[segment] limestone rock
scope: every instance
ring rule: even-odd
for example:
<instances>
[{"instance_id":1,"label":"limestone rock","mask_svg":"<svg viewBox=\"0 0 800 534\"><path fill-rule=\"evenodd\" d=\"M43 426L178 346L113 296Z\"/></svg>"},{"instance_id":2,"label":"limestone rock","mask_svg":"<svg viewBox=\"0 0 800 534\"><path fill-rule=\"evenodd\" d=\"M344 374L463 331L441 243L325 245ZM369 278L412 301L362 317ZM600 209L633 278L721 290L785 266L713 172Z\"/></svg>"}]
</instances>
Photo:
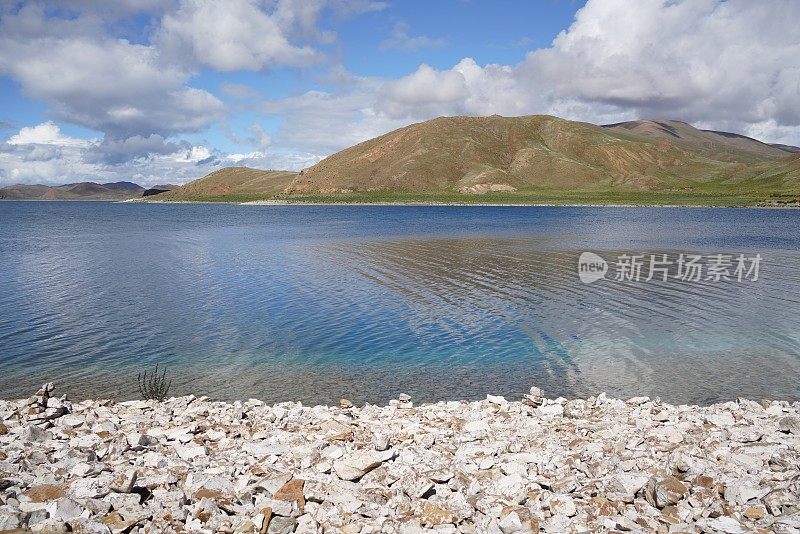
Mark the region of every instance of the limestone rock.
<instances>
[{"instance_id":1,"label":"limestone rock","mask_svg":"<svg viewBox=\"0 0 800 534\"><path fill-rule=\"evenodd\" d=\"M769 488L761 488L755 485L737 482L732 482L725 487L724 494L725 500L732 504L742 505L754 499L759 499L769 492Z\"/></svg>"},{"instance_id":2,"label":"limestone rock","mask_svg":"<svg viewBox=\"0 0 800 534\"><path fill-rule=\"evenodd\" d=\"M519 402L490 394L483 400L414 405L406 394L384 406L306 406L291 401L270 406L257 400L228 403L190 396L168 399L163 402L86 400L77 404L53 395L53 386L46 385L31 399L0 402L0 531L138 533L173 532L260 534L268 532L438 533L617 532L800 532L800 483L796 477L800 456L800 437L793 430L800 403L737 401L708 406L675 406L645 396L622 401L603 394L585 399L547 399L536 387Z\"/></svg>"},{"instance_id":3,"label":"limestone rock","mask_svg":"<svg viewBox=\"0 0 800 534\"><path fill-rule=\"evenodd\" d=\"M420 515L420 520L423 525L431 526L431 527L440 525L453 524L457 523L458 517L452 510L431 502L425 502Z\"/></svg>"},{"instance_id":4,"label":"limestone rock","mask_svg":"<svg viewBox=\"0 0 800 534\"><path fill-rule=\"evenodd\" d=\"M299 510L302 514L306 503L304 496L303 489L305 481L301 479L293 479L288 481L274 493L273 498L276 500L295 502Z\"/></svg>"},{"instance_id":5,"label":"limestone rock","mask_svg":"<svg viewBox=\"0 0 800 534\"><path fill-rule=\"evenodd\" d=\"M50 432L43 429L33 424L27 426L23 434L22 439L25 441L34 443L39 442L47 441L52 439L52 435Z\"/></svg>"},{"instance_id":6,"label":"limestone rock","mask_svg":"<svg viewBox=\"0 0 800 534\"><path fill-rule=\"evenodd\" d=\"M735 425L735 420L732 414L725 412L721 412L719 413L713 413L707 416L706 419L709 423L719 427L729 427Z\"/></svg>"},{"instance_id":7,"label":"limestone rock","mask_svg":"<svg viewBox=\"0 0 800 534\"><path fill-rule=\"evenodd\" d=\"M129 469L117 474L111 484L110 489L113 491L121 493L131 493L138 478L138 471L135 469Z\"/></svg>"},{"instance_id":8,"label":"limestone rock","mask_svg":"<svg viewBox=\"0 0 800 534\"><path fill-rule=\"evenodd\" d=\"M386 451L389 447L389 437L384 433L376 433L373 437L373 445L376 451Z\"/></svg>"},{"instance_id":9,"label":"limestone rock","mask_svg":"<svg viewBox=\"0 0 800 534\"><path fill-rule=\"evenodd\" d=\"M642 488L646 485L650 477L648 475L628 473L620 473L611 477L609 485L610 492L611 491L633 496Z\"/></svg>"},{"instance_id":10,"label":"limestone rock","mask_svg":"<svg viewBox=\"0 0 800 534\"><path fill-rule=\"evenodd\" d=\"M339 478L351 481L358 479L393 456L393 452L390 450L386 451L355 451L349 455L333 462L333 468Z\"/></svg>"},{"instance_id":11,"label":"limestone rock","mask_svg":"<svg viewBox=\"0 0 800 534\"><path fill-rule=\"evenodd\" d=\"M544 398L543 391L539 388L534 386L530 388L529 394L523 395L523 403L533 407L538 407L542 405Z\"/></svg>"},{"instance_id":12,"label":"limestone rock","mask_svg":"<svg viewBox=\"0 0 800 534\"><path fill-rule=\"evenodd\" d=\"M20 527L22 523L21 520L21 514L17 513L7 510L0 510L0 532L7 531L11 531Z\"/></svg>"},{"instance_id":13,"label":"limestone rock","mask_svg":"<svg viewBox=\"0 0 800 534\"><path fill-rule=\"evenodd\" d=\"M750 530L733 517L727 516L722 516L708 521L708 526L718 531L730 534L743 534L748 532Z\"/></svg>"},{"instance_id":14,"label":"limestone rock","mask_svg":"<svg viewBox=\"0 0 800 534\"><path fill-rule=\"evenodd\" d=\"M577 509L573 499L569 495L557 494L550 497L548 504L551 511L554 515L562 515L568 517L576 516Z\"/></svg>"},{"instance_id":15,"label":"limestone rock","mask_svg":"<svg viewBox=\"0 0 800 534\"><path fill-rule=\"evenodd\" d=\"M647 482L646 491L646 497L648 502L652 505L658 508L663 508L677 503L689 493L686 486L679 480L673 476L654 476Z\"/></svg>"},{"instance_id":16,"label":"limestone rock","mask_svg":"<svg viewBox=\"0 0 800 534\"><path fill-rule=\"evenodd\" d=\"M800 417L794 416L783 417L779 422L779 429L783 432L789 433L800 436Z\"/></svg>"}]
</instances>

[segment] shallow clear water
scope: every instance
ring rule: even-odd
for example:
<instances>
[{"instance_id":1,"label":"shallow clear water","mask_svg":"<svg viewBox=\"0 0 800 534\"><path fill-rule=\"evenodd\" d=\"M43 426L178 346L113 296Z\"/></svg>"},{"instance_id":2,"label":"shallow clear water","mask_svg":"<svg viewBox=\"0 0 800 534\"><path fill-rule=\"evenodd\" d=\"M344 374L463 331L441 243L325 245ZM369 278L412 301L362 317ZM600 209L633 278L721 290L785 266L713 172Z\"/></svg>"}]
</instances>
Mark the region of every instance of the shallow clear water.
<instances>
[{"instance_id":1,"label":"shallow clear water","mask_svg":"<svg viewBox=\"0 0 800 534\"><path fill-rule=\"evenodd\" d=\"M585 396L605 391L616 396L657 395L668 401L705 403L738 397L798 398L800 387L800 210L629 208L150 205L78 202L0 202L0 397L27 397L44 381L53 381L72 397L136 397L136 373L159 362L168 366L175 394L191 393L225 399L256 397L267 401L298 400L308 403L332 403L344 396L356 402L384 402L406 391L418 401L483 397L487 392L517 398L535 383L550 395ZM760 253L763 258L757 282L619 282L607 279L585 286L577 276L578 256L588 249L611 261L622 253Z\"/></svg>"}]
</instances>

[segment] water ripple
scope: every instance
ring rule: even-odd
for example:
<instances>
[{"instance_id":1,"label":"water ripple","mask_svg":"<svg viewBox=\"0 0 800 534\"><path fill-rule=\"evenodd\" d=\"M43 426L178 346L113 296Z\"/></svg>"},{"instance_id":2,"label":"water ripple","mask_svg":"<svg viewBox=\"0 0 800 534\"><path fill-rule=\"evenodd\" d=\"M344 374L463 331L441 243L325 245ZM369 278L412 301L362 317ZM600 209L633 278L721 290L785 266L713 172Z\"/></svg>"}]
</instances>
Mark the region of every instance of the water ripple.
<instances>
[{"instance_id":1,"label":"water ripple","mask_svg":"<svg viewBox=\"0 0 800 534\"><path fill-rule=\"evenodd\" d=\"M0 292L0 389L6 398L27 395L42 381L54 379L73 396L134 397L136 372L161 361L174 374L176 393L205 394L221 398L258 397L270 401L336 402L341 395L356 401L383 402L405 390L417 399L474 398L493 392L517 397L535 382L552 394L589 395L604 391L623 396L647 394L678 402L709 402L738 396L797 398L800 363L800 238L796 233L799 213L794 211L577 208L479 208L148 206L96 203L1 203L0 276L5 291ZM761 253L765 260L759 282L618 282L610 279L584 286L576 275L577 257L586 249L611 259L623 253Z\"/></svg>"}]
</instances>

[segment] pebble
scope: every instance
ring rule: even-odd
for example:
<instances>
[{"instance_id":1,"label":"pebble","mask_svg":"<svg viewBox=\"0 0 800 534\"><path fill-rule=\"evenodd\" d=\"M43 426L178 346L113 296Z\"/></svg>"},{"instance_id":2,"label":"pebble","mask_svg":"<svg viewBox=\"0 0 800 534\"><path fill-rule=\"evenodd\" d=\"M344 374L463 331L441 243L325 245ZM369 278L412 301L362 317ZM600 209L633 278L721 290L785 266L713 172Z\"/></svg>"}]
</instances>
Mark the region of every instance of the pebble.
<instances>
[{"instance_id":1,"label":"pebble","mask_svg":"<svg viewBox=\"0 0 800 534\"><path fill-rule=\"evenodd\" d=\"M228 403L190 396L158 401L85 401L72 404L49 383L27 400L0 401L0 531L22 532L259 534L344 532L349 533L526 533L633 532L800 533L800 404L781 401L750 401L745 399L709 406L674 406L644 396L622 401L603 394L587 399L549 399L535 386L519 401L491 395L482 400L416 405L406 394L384 406L357 407L345 399L335 406L306 406L290 402L270 406L256 400Z\"/></svg>"}]
</instances>

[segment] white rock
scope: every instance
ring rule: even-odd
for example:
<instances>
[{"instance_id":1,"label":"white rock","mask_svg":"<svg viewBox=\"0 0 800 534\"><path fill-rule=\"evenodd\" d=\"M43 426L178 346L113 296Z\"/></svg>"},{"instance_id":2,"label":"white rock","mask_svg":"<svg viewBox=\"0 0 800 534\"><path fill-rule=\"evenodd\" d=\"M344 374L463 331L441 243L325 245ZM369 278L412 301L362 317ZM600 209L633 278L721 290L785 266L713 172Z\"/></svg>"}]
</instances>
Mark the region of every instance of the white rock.
<instances>
[{"instance_id":1,"label":"white rock","mask_svg":"<svg viewBox=\"0 0 800 534\"><path fill-rule=\"evenodd\" d=\"M51 513L51 517L57 520L67 522L73 519L81 516L84 512L84 508L75 501L69 498L62 498L55 502L55 510Z\"/></svg>"},{"instance_id":2,"label":"white rock","mask_svg":"<svg viewBox=\"0 0 800 534\"><path fill-rule=\"evenodd\" d=\"M340 458L344 455L345 451L343 447L336 445L330 445L321 451L321 455L325 458L332 460L335 460Z\"/></svg>"},{"instance_id":3,"label":"white rock","mask_svg":"<svg viewBox=\"0 0 800 534\"><path fill-rule=\"evenodd\" d=\"M82 478L74 481L71 486L71 495L77 499L101 498L109 493L108 485L106 484L98 478Z\"/></svg>"},{"instance_id":4,"label":"white rock","mask_svg":"<svg viewBox=\"0 0 800 534\"><path fill-rule=\"evenodd\" d=\"M487 395L486 399L489 403L497 405L503 407L508 405L508 401L502 396Z\"/></svg>"},{"instance_id":5,"label":"white rock","mask_svg":"<svg viewBox=\"0 0 800 534\"><path fill-rule=\"evenodd\" d=\"M508 512L503 518L502 516L498 526L503 533L504 534L511 534L518 533L525 534L532 533L532 530L530 526L530 521L528 520L527 524L523 524L520 514L515 510Z\"/></svg>"},{"instance_id":6,"label":"white rock","mask_svg":"<svg viewBox=\"0 0 800 534\"><path fill-rule=\"evenodd\" d=\"M735 425L735 419L733 415L729 413L725 412L719 413L713 413L707 416L706 417L707 422L719 427L729 427Z\"/></svg>"},{"instance_id":7,"label":"white rock","mask_svg":"<svg viewBox=\"0 0 800 534\"><path fill-rule=\"evenodd\" d=\"M610 478L609 485L610 491L630 495L634 495L647 484L650 477L644 474L626 473L619 473Z\"/></svg>"},{"instance_id":8,"label":"white rock","mask_svg":"<svg viewBox=\"0 0 800 534\"><path fill-rule=\"evenodd\" d=\"M663 508L670 505L676 504L688 494L688 490L684 484L674 476L654 476L649 479L645 489L647 499L650 504L659 508Z\"/></svg>"},{"instance_id":9,"label":"white rock","mask_svg":"<svg viewBox=\"0 0 800 534\"><path fill-rule=\"evenodd\" d=\"M138 471L135 469L127 469L127 470L117 473L109 488L113 491L123 493L130 493L134 487L138 477Z\"/></svg>"},{"instance_id":10,"label":"white rock","mask_svg":"<svg viewBox=\"0 0 800 534\"><path fill-rule=\"evenodd\" d=\"M433 488L434 484L428 477L419 475L415 472L409 472L398 480L393 487L400 487L407 495L413 499L419 499Z\"/></svg>"},{"instance_id":11,"label":"white rock","mask_svg":"<svg viewBox=\"0 0 800 534\"><path fill-rule=\"evenodd\" d=\"M785 413L783 407L776 403L772 403L770 406L765 409L767 414L773 416L780 416Z\"/></svg>"},{"instance_id":12,"label":"white rock","mask_svg":"<svg viewBox=\"0 0 800 534\"><path fill-rule=\"evenodd\" d=\"M19 514L16 513L9 510L0 510L0 531L11 530L19 528L21 525L20 518Z\"/></svg>"},{"instance_id":13,"label":"white rock","mask_svg":"<svg viewBox=\"0 0 800 534\"><path fill-rule=\"evenodd\" d=\"M343 480L357 480L370 471L380 465L385 461L393 457L394 453L391 449L386 451L356 451L333 462L333 468L337 476Z\"/></svg>"},{"instance_id":14,"label":"white rock","mask_svg":"<svg viewBox=\"0 0 800 534\"><path fill-rule=\"evenodd\" d=\"M487 434L492 430L488 422L482 419L478 419L470 422L464 425L464 432L470 434Z\"/></svg>"},{"instance_id":15,"label":"white rock","mask_svg":"<svg viewBox=\"0 0 800 534\"><path fill-rule=\"evenodd\" d=\"M40 442L47 441L52 439L52 435L50 432L43 429L33 424L27 426L22 436L23 441L32 442Z\"/></svg>"},{"instance_id":16,"label":"white rock","mask_svg":"<svg viewBox=\"0 0 800 534\"><path fill-rule=\"evenodd\" d=\"M501 496L510 503L514 504L518 504L524 501L527 497L527 492L529 487L529 483L527 479L516 473L501 477L495 486L493 493Z\"/></svg>"},{"instance_id":17,"label":"white rock","mask_svg":"<svg viewBox=\"0 0 800 534\"><path fill-rule=\"evenodd\" d=\"M85 423L85 418L77 415L72 414L68 414L58 419L59 424L67 427L76 428L80 426Z\"/></svg>"},{"instance_id":18,"label":"white rock","mask_svg":"<svg viewBox=\"0 0 800 534\"><path fill-rule=\"evenodd\" d=\"M376 451L386 451L389 447L389 439L387 435L383 433L376 433L373 437L373 445Z\"/></svg>"},{"instance_id":19,"label":"white rock","mask_svg":"<svg viewBox=\"0 0 800 534\"><path fill-rule=\"evenodd\" d=\"M576 516L577 510L573 499L569 495L559 494L555 494L550 497L548 501L548 505L551 511L555 515L562 515L568 517Z\"/></svg>"},{"instance_id":20,"label":"white rock","mask_svg":"<svg viewBox=\"0 0 800 534\"><path fill-rule=\"evenodd\" d=\"M130 433L126 435L126 439L129 446L133 448L144 448L157 443L157 439L142 433L134 432L136 433Z\"/></svg>"},{"instance_id":21,"label":"white rock","mask_svg":"<svg viewBox=\"0 0 800 534\"><path fill-rule=\"evenodd\" d=\"M781 431L789 433L800 436L800 417L792 416L782 418L779 422L779 428Z\"/></svg>"},{"instance_id":22,"label":"white rock","mask_svg":"<svg viewBox=\"0 0 800 534\"><path fill-rule=\"evenodd\" d=\"M174 442L173 447L180 458L186 461L190 461L196 458L206 456L207 454L207 448L203 445L184 445Z\"/></svg>"},{"instance_id":23,"label":"white rock","mask_svg":"<svg viewBox=\"0 0 800 534\"><path fill-rule=\"evenodd\" d=\"M80 517L82 518L76 518L70 521L69 524L73 532L78 532L82 534L111 534L110 528L98 521Z\"/></svg>"},{"instance_id":24,"label":"white rock","mask_svg":"<svg viewBox=\"0 0 800 534\"><path fill-rule=\"evenodd\" d=\"M539 415L546 417L559 416L563 416L564 412L564 406L559 404L547 404L549 405L544 405L537 408Z\"/></svg>"},{"instance_id":25,"label":"white rock","mask_svg":"<svg viewBox=\"0 0 800 534\"><path fill-rule=\"evenodd\" d=\"M716 530L729 534L743 534L751 531L750 529L745 527L744 525L734 518L729 516L722 516L708 521L708 526Z\"/></svg>"},{"instance_id":26,"label":"white rock","mask_svg":"<svg viewBox=\"0 0 800 534\"><path fill-rule=\"evenodd\" d=\"M78 436L70 440L70 447L78 449L93 449L103 443L103 439L97 435L93 433L90 433Z\"/></svg>"},{"instance_id":27,"label":"white rock","mask_svg":"<svg viewBox=\"0 0 800 534\"><path fill-rule=\"evenodd\" d=\"M84 462L80 462L72 467L70 474L77 477L85 477L91 474L95 474L99 471L95 467L89 464Z\"/></svg>"},{"instance_id":28,"label":"white rock","mask_svg":"<svg viewBox=\"0 0 800 534\"><path fill-rule=\"evenodd\" d=\"M724 492L724 496L725 500L733 504L737 504L742 505L753 499L759 499L764 496L769 492L769 488L761 488L757 486L744 483L732 482L727 485Z\"/></svg>"},{"instance_id":29,"label":"white rock","mask_svg":"<svg viewBox=\"0 0 800 534\"><path fill-rule=\"evenodd\" d=\"M287 450L286 446L267 443L259 443L247 442L244 446L245 452L259 459L269 456L286 454Z\"/></svg>"}]
</instances>

